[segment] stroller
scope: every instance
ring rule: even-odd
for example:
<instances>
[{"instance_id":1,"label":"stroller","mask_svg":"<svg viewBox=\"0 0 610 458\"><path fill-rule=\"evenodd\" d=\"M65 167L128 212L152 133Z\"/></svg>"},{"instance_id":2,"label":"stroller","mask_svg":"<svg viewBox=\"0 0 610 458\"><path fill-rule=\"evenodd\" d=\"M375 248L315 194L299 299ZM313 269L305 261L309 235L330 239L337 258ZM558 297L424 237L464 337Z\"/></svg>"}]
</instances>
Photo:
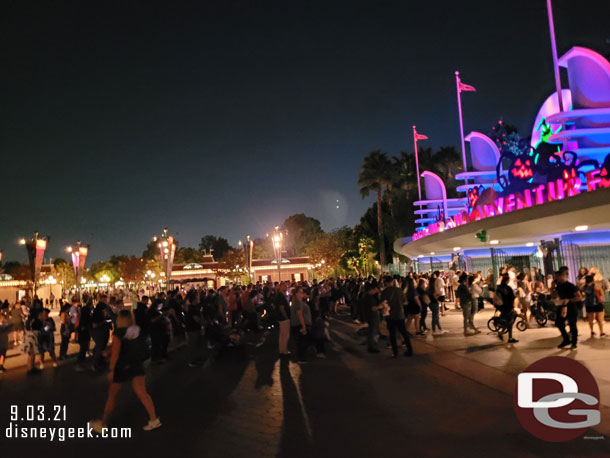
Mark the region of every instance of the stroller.
<instances>
[{"instance_id":1,"label":"stroller","mask_svg":"<svg viewBox=\"0 0 610 458\"><path fill-rule=\"evenodd\" d=\"M222 357L226 354L235 354L238 359L245 359L247 355L244 339L244 331L237 327L233 327L229 325L221 325L217 320L208 324L206 328L206 333L209 345L213 347L216 350L218 359Z\"/></svg>"},{"instance_id":2,"label":"stroller","mask_svg":"<svg viewBox=\"0 0 610 458\"><path fill-rule=\"evenodd\" d=\"M533 297L534 301L531 307L531 313L533 314L538 325L541 327L545 326L548 320L555 321L557 317L557 307L552 301L550 295L538 294Z\"/></svg>"}]
</instances>

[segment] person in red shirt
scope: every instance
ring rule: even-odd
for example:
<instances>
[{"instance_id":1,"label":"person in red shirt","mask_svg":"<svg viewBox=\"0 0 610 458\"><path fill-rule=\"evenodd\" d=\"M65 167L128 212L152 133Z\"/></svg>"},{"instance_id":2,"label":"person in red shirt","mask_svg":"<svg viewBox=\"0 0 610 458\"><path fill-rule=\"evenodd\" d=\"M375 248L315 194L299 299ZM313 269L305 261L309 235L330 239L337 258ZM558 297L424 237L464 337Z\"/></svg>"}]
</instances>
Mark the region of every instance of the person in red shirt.
<instances>
[{"instance_id":1,"label":"person in red shirt","mask_svg":"<svg viewBox=\"0 0 610 458\"><path fill-rule=\"evenodd\" d=\"M247 286L247 287L242 293L240 297L241 307L242 310L245 310L247 308L248 300L249 300L252 289L252 284L251 284Z\"/></svg>"}]
</instances>

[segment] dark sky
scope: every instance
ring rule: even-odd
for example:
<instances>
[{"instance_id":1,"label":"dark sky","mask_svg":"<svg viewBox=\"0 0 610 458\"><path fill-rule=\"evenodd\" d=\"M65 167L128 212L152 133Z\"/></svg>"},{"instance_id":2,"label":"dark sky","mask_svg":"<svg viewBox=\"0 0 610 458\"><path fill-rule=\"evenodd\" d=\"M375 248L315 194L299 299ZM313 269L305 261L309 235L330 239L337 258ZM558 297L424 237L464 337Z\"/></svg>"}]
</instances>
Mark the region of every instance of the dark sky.
<instances>
[{"instance_id":1,"label":"dark sky","mask_svg":"<svg viewBox=\"0 0 610 458\"><path fill-rule=\"evenodd\" d=\"M378 147L392 154L412 147L411 124L430 137L427 146L460 145L453 72L459 68L464 82L476 86L478 92L464 94L465 130L485 130L501 117L528 135L539 105L554 88L545 0L475 1L238 1L164 2L4 1L0 24L2 58L0 118L2 209L0 216L0 246L7 259L25 260L25 251L16 240L37 230L51 236L48 255L63 256L65 246L78 240L91 244L91 262L117 253L140 254L152 235L167 225L184 246L196 246L202 234L224 235L233 244L246 233L261 235L291 214L303 212L320 220L324 229L355 224L373 199L361 199L355 182L363 156ZM610 50L610 2L554 0L559 55L574 45L588 46L607 55Z\"/></svg>"}]
</instances>

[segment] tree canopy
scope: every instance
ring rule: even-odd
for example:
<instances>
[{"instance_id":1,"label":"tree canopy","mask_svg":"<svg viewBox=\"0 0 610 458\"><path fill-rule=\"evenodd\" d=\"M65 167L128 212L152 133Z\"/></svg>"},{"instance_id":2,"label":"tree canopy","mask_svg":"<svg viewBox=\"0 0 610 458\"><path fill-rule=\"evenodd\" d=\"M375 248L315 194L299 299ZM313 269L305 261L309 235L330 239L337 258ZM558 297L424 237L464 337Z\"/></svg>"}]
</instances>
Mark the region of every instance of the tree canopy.
<instances>
[{"instance_id":1,"label":"tree canopy","mask_svg":"<svg viewBox=\"0 0 610 458\"><path fill-rule=\"evenodd\" d=\"M305 248L310 241L322 232L320 221L301 213L287 217L282 226L287 232L286 234L284 248L289 256L300 256L305 254Z\"/></svg>"},{"instance_id":2,"label":"tree canopy","mask_svg":"<svg viewBox=\"0 0 610 458\"><path fill-rule=\"evenodd\" d=\"M212 254L216 260L221 259L228 250L232 249L227 239L222 237L218 237L213 235L204 235L201 239L199 246L199 250L204 253Z\"/></svg>"}]
</instances>

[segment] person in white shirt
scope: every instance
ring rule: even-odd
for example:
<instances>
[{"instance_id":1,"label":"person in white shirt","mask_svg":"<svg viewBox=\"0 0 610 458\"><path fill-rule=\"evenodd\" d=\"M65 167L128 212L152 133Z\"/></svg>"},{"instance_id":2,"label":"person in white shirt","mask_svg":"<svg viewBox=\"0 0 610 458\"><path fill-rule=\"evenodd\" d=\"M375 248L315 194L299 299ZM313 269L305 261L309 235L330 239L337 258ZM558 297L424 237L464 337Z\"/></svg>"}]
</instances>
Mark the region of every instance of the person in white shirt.
<instances>
[{"instance_id":1,"label":"person in white shirt","mask_svg":"<svg viewBox=\"0 0 610 458\"><path fill-rule=\"evenodd\" d=\"M509 281L508 284L513 290L513 291L517 291L518 286L516 270L514 266L512 266L508 268Z\"/></svg>"},{"instance_id":2,"label":"person in white shirt","mask_svg":"<svg viewBox=\"0 0 610 458\"><path fill-rule=\"evenodd\" d=\"M441 315L445 315L444 314L446 295L445 283L439 271L435 271L433 274L435 278L434 283L434 295L440 305L440 309Z\"/></svg>"},{"instance_id":3,"label":"person in white shirt","mask_svg":"<svg viewBox=\"0 0 610 458\"><path fill-rule=\"evenodd\" d=\"M458 271L453 273L453 275L448 277L448 281L450 281L452 286L455 297L455 310L459 310L460 306L457 295L455 294L459 285L459 281L461 272L459 271Z\"/></svg>"}]
</instances>

